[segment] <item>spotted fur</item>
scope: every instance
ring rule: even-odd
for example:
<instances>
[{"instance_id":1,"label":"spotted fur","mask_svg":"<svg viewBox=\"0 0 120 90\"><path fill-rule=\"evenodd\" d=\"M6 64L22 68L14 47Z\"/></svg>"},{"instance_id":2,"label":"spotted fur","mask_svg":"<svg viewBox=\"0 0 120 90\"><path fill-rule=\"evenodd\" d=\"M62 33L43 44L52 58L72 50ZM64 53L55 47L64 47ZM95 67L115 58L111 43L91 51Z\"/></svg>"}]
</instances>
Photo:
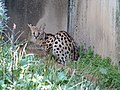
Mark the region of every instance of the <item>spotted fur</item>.
<instances>
[{"instance_id":1,"label":"spotted fur","mask_svg":"<svg viewBox=\"0 0 120 90\"><path fill-rule=\"evenodd\" d=\"M36 26L32 26L31 24L27 25L29 26L31 30L32 36L33 38L34 36L35 40L39 42L38 44L46 51L51 51L53 55L57 58L57 62L63 64L68 60L70 59L75 60L77 60L79 56L79 52L77 47L72 37L65 31L60 31L54 35L52 34L48 34L44 32L45 25L40 26L39 30Z\"/></svg>"}]
</instances>

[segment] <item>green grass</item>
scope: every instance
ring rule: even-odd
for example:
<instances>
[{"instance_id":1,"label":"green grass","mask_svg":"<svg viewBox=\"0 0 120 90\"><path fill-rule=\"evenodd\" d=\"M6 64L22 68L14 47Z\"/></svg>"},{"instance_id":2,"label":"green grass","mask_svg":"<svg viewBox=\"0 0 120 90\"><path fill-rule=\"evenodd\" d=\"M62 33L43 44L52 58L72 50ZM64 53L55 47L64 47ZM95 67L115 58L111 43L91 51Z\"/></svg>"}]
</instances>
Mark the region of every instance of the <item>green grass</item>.
<instances>
[{"instance_id":1,"label":"green grass","mask_svg":"<svg viewBox=\"0 0 120 90\"><path fill-rule=\"evenodd\" d=\"M118 72L118 70L120 67L120 66L115 67L114 65L114 68L111 64L111 62L110 58L101 58L101 56L96 54L95 55L91 48L90 48L87 50L85 51L81 49L84 47L81 47L80 56L80 57L79 61L75 62L73 63L75 64L68 64L68 66L70 66L72 68L76 69L78 72L84 74L82 75L87 75L85 74L92 76L91 82L99 82L100 85L102 89L103 89L107 88L108 90L112 88L115 89L120 90L120 72Z\"/></svg>"},{"instance_id":2,"label":"green grass","mask_svg":"<svg viewBox=\"0 0 120 90\"><path fill-rule=\"evenodd\" d=\"M0 49L0 90L84 90L88 89L91 90L100 90L100 89L104 90L105 88L109 89L110 88L116 88L116 90L119 90L120 88L120 75L117 70L117 69L113 67L110 63L110 61L108 58L106 59L101 58L99 55L94 55L93 51L90 49L86 51L81 50L80 55L80 59L76 62L68 62L65 67L67 67L70 69L72 69L71 72L69 70L62 67L58 67L58 66L53 58L49 56L45 59L35 56L31 54L27 55L24 51L24 54L21 59L21 57L18 52L17 52L13 54L11 52L10 45L9 44L2 46ZM17 61L18 62L13 62L13 66L14 68L12 72L12 61L13 59ZM17 50L17 46L16 45L15 51ZM13 57L13 55L16 55L16 57ZM86 76L92 76L92 78ZM12 75L13 73L13 77Z\"/></svg>"},{"instance_id":3,"label":"green grass","mask_svg":"<svg viewBox=\"0 0 120 90\"><path fill-rule=\"evenodd\" d=\"M16 50L17 50L17 46L14 52L16 52L16 53L12 54L11 51L9 43L7 46L7 44L3 46L2 46L0 50L0 90L82 90L86 88L91 88L91 90L95 90L95 88L99 88L95 86L86 79L85 79L83 75L79 74L75 74L75 72L72 73L72 74L68 71L62 68L63 67L58 67L54 60L49 57L48 56L47 60L40 59L39 57L32 55L26 55L25 52L21 59L18 52L17 54ZM12 69L12 62L13 64L13 72ZM18 62L13 62L13 60L15 60ZM13 57L14 54L17 57Z\"/></svg>"}]
</instances>

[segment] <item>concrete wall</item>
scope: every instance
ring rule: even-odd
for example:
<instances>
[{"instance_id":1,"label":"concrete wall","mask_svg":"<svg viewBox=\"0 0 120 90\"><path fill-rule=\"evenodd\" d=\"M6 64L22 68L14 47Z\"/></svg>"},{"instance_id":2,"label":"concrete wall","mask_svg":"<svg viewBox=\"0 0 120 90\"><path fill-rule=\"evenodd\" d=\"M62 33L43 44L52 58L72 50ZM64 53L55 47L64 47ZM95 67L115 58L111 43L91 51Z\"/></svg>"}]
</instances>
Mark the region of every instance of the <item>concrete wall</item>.
<instances>
[{"instance_id":1,"label":"concrete wall","mask_svg":"<svg viewBox=\"0 0 120 90\"><path fill-rule=\"evenodd\" d=\"M74 35L73 35L77 43L80 44L80 42L85 43L86 43L87 47L91 46L94 47L94 51L99 54L105 57L107 56L112 58L112 61L118 61L118 57L117 56L119 51L117 51L117 41L116 24L116 16L117 0L75 0L75 5L73 9L73 27Z\"/></svg>"},{"instance_id":2,"label":"concrete wall","mask_svg":"<svg viewBox=\"0 0 120 90\"><path fill-rule=\"evenodd\" d=\"M38 28L41 24L42 23L46 23L46 30L44 30L51 33L55 33L54 34L59 31L63 30L67 31L67 19L68 9L67 11L68 7L67 8L68 4L68 0L48 0L47 3L47 4L45 8L45 13L43 17L39 19L39 21L37 23Z\"/></svg>"},{"instance_id":3,"label":"concrete wall","mask_svg":"<svg viewBox=\"0 0 120 90\"><path fill-rule=\"evenodd\" d=\"M8 15L10 18L8 22L8 24L11 28L13 23L16 23L17 27L17 28L16 32L21 31L21 32L24 31L23 35L21 36L20 41L24 39L27 39L28 37L29 29L27 25L29 23L34 24L32 25L37 25L39 27L41 23L46 23L46 27L45 31L52 33L56 33L58 31L63 30L67 30L67 1L69 0L5 0L8 11Z\"/></svg>"}]
</instances>

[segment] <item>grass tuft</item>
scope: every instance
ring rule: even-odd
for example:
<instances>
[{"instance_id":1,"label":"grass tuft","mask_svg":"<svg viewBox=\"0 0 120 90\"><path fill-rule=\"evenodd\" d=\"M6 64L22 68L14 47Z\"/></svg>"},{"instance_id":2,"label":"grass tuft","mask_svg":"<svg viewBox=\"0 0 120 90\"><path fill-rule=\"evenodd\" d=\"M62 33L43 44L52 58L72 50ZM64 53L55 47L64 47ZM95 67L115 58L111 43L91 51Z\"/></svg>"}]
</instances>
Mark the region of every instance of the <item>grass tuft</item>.
<instances>
[{"instance_id":1,"label":"grass tuft","mask_svg":"<svg viewBox=\"0 0 120 90\"><path fill-rule=\"evenodd\" d=\"M110 59L108 58L102 58L98 55L95 55L92 49L84 50L80 51L80 57L78 61L74 62L68 62L65 66L57 64L54 59L50 55L45 58L41 58L32 54L26 54L26 53L25 49L26 45L25 43L24 49L20 49L23 51L18 51L19 45L16 45L15 48L15 52L16 53L12 54L11 53L10 45L8 44L5 45L3 45L0 49L0 75L0 89L11 90L9 89L16 90L98 90L103 89L103 90L107 88L108 90L110 89L114 89L119 90L120 88L120 75L115 67L113 67L110 63ZM13 57L14 56L16 56L14 58L13 71L11 68ZM12 73L13 75L15 77L12 77ZM22 52L22 54L19 53Z\"/></svg>"}]
</instances>

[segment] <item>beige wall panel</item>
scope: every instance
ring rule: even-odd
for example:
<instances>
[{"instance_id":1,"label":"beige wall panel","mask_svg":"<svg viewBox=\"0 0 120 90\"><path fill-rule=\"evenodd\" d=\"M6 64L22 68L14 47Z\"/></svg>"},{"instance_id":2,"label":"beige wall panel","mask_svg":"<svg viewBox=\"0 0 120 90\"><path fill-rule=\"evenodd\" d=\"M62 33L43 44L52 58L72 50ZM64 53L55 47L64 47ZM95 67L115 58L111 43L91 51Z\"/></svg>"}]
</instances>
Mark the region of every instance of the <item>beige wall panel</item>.
<instances>
[{"instance_id":1,"label":"beige wall panel","mask_svg":"<svg viewBox=\"0 0 120 90\"><path fill-rule=\"evenodd\" d=\"M67 31L67 16L68 10L67 12L68 7L66 6L68 6L68 2L67 1L69 0L48 0L47 4L45 8L45 13L43 17L39 19L38 23L37 24L38 28L42 23L46 23L46 26L45 31L48 32L55 34L57 32L63 30Z\"/></svg>"},{"instance_id":2,"label":"beige wall panel","mask_svg":"<svg viewBox=\"0 0 120 90\"><path fill-rule=\"evenodd\" d=\"M109 56L107 57L111 57L113 61L115 61L117 60L116 53L116 33L115 29L116 21L116 0L76 0L76 5L74 9L75 9L74 24L74 29L73 27L74 33L74 37L77 43L78 41L79 45L81 41L82 42L86 43L87 47L91 46L93 47L94 45L94 51L99 54L103 56L104 57Z\"/></svg>"}]
</instances>

